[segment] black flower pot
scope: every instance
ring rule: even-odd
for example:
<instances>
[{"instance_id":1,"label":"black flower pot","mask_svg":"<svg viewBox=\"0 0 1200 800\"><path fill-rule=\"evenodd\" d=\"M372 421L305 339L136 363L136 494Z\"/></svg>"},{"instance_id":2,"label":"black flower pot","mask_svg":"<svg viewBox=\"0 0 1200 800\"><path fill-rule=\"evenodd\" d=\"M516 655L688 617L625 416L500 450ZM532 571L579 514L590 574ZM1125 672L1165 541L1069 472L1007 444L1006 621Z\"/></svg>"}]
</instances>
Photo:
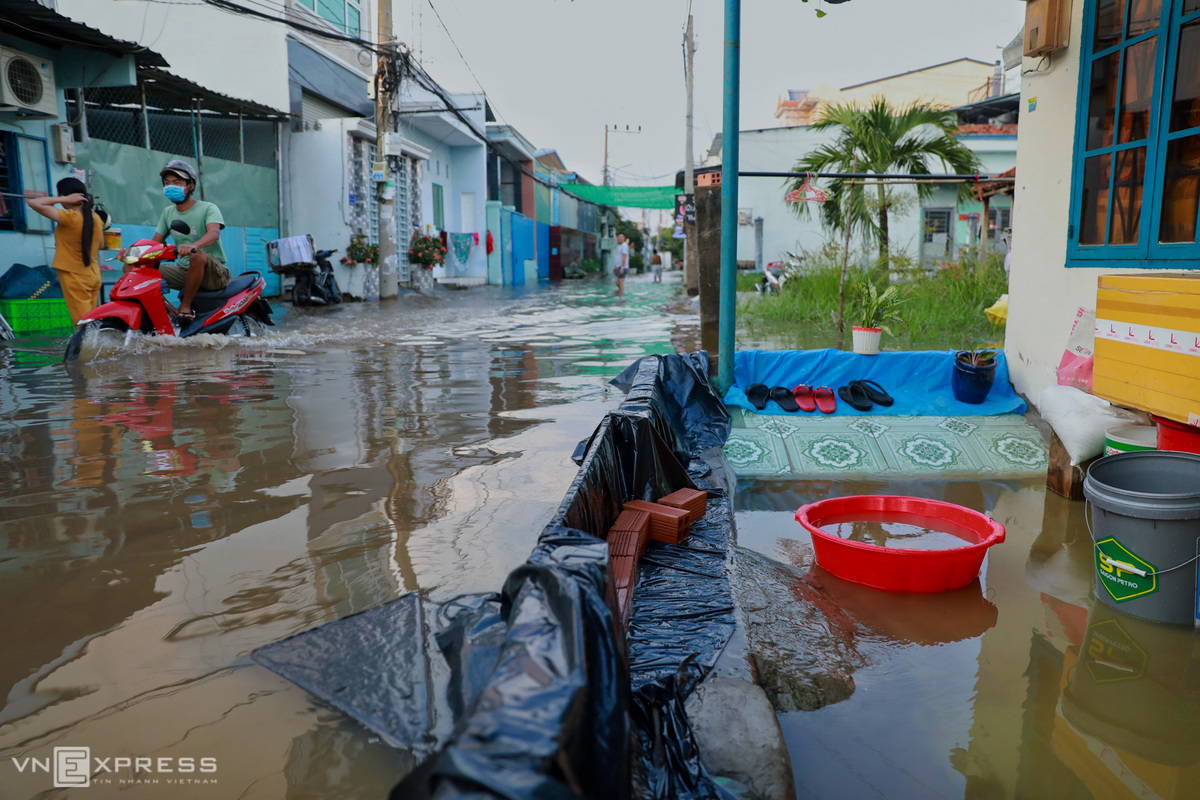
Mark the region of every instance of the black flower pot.
<instances>
[{"instance_id":1,"label":"black flower pot","mask_svg":"<svg viewBox=\"0 0 1200 800\"><path fill-rule=\"evenodd\" d=\"M966 403L979 404L984 402L990 390L994 380L997 363L995 358L984 364L976 365L963 360L961 353L955 357L951 382L953 394L956 400Z\"/></svg>"}]
</instances>

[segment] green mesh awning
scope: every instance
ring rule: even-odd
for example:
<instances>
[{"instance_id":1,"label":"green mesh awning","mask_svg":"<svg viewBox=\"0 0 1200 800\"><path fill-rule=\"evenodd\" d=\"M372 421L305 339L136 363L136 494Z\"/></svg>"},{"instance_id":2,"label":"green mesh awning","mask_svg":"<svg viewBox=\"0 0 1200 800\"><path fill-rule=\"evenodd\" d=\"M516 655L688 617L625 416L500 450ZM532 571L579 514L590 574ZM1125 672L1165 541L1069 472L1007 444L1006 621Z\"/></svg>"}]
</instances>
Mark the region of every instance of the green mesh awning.
<instances>
[{"instance_id":1,"label":"green mesh awning","mask_svg":"<svg viewBox=\"0 0 1200 800\"><path fill-rule=\"evenodd\" d=\"M674 209L677 189L673 186L653 187L636 187L598 186L578 184L567 184L559 186L563 190L592 203L616 207L654 209Z\"/></svg>"}]
</instances>

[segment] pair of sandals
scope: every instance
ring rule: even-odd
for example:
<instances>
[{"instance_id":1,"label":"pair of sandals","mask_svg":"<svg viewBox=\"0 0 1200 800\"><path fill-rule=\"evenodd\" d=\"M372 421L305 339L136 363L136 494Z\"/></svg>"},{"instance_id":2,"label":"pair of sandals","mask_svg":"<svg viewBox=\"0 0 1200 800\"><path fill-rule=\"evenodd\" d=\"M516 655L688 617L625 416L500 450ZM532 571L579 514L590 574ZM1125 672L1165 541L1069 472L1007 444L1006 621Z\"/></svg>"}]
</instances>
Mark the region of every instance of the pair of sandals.
<instances>
[{"instance_id":1,"label":"pair of sandals","mask_svg":"<svg viewBox=\"0 0 1200 800\"><path fill-rule=\"evenodd\" d=\"M792 413L801 411L810 412L818 410L826 414L832 414L836 409L836 397L831 387L823 386L814 388L806 384L800 384L790 390L782 386L768 387L764 384L754 384L746 389L745 394L750 403L758 410L764 410L768 400L773 400L786 412Z\"/></svg>"},{"instance_id":2,"label":"pair of sandals","mask_svg":"<svg viewBox=\"0 0 1200 800\"><path fill-rule=\"evenodd\" d=\"M895 400L878 383L868 380L856 380L838 389L838 396L851 407L860 411L870 411L873 405L892 406Z\"/></svg>"}]
</instances>

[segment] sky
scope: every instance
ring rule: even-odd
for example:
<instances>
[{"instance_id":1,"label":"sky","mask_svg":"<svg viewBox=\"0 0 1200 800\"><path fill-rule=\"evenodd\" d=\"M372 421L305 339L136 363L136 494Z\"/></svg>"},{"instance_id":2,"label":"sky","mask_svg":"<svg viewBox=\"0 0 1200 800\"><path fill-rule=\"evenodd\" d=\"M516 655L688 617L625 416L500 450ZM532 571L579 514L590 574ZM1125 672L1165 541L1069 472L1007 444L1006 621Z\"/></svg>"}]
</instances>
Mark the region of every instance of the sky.
<instances>
[{"instance_id":1,"label":"sky","mask_svg":"<svg viewBox=\"0 0 1200 800\"><path fill-rule=\"evenodd\" d=\"M694 89L694 156L698 162L722 127L724 2L713 0L395 0L394 34L409 45L432 76L450 92L484 89L499 121L512 125L539 149L555 149L568 167L599 184L604 166L604 125L642 129L640 134L609 134L609 164L619 185L668 185L684 163L686 107L682 39L689 7L693 16L696 43ZM1018 0L854 0L836 5L813 0L747 0L741 4L741 130L775 127L776 100L789 89L809 89L824 83L842 87L965 57L993 63L1023 25L1025 3Z\"/></svg>"}]
</instances>

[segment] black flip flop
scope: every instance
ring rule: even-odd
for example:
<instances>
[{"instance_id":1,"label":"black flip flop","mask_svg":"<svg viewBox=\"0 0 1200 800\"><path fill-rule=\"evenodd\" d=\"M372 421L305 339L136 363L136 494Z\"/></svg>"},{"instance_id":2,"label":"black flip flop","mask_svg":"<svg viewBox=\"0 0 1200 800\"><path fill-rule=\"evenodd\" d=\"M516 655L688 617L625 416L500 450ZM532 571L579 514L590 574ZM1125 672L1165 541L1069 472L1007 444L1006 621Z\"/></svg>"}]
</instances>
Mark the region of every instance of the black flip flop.
<instances>
[{"instance_id":1,"label":"black flip flop","mask_svg":"<svg viewBox=\"0 0 1200 800\"><path fill-rule=\"evenodd\" d=\"M855 381L846 386L840 387L837 391L838 395L846 404L859 411L869 411L872 407L872 402L861 382Z\"/></svg>"},{"instance_id":2,"label":"black flip flop","mask_svg":"<svg viewBox=\"0 0 1200 800\"><path fill-rule=\"evenodd\" d=\"M764 384L755 384L748 387L745 391L746 399L758 410L764 410L769 397L769 388Z\"/></svg>"},{"instance_id":3,"label":"black flip flop","mask_svg":"<svg viewBox=\"0 0 1200 800\"><path fill-rule=\"evenodd\" d=\"M868 380L859 380L851 382L851 386L858 384L871 402L883 406L892 406L895 400L878 383Z\"/></svg>"},{"instance_id":4,"label":"black flip flop","mask_svg":"<svg viewBox=\"0 0 1200 800\"><path fill-rule=\"evenodd\" d=\"M797 412L801 409L796 401L792 391L784 387L774 387L770 389L770 398L776 402L785 412Z\"/></svg>"}]
</instances>

